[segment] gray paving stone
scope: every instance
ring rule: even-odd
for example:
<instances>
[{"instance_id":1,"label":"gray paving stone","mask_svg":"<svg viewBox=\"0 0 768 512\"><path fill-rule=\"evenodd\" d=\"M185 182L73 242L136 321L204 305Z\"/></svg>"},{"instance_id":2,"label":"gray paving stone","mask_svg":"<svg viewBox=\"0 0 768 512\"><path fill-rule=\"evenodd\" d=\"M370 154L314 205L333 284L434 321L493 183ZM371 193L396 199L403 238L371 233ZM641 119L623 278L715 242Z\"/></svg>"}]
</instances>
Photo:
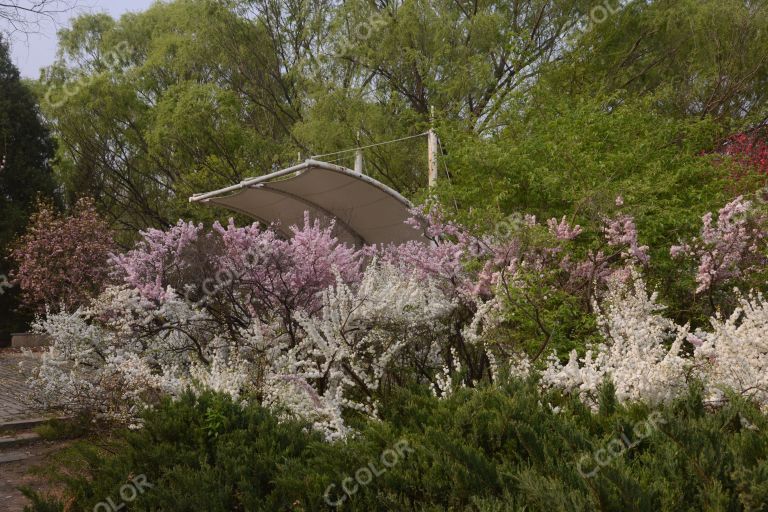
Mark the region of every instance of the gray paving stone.
<instances>
[{"instance_id":1,"label":"gray paving stone","mask_svg":"<svg viewBox=\"0 0 768 512\"><path fill-rule=\"evenodd\" d=\"M22 432L24 433L19 433L9 436L0 436L0 448L15 447L32 443L40 440L41 439L40 435L34 432Z\"/></svg>"},{"instance_id":2,"label":"gray paving stone","mask_svg":"<svg viewBox=\"0 0 768 512\"><path fill-rule=\"evenodd\" d=\"M0 351L0 424L40 417L41 413L32 406L29 390L26 382L33 368L39 365L39 354L23 354L14 352Z\"/></svg>"},{"instance_id":3,"label":"gray paving stone","mask_svg":"<svg viewBox=\"0 0 768 512\"><path fill-rule=\"evenodd\" d=\"M34 455L30 451L24 450L14 450L12 451L0 452L0 464L25 460L30 458Z\"/></svg>"}]
</instances>

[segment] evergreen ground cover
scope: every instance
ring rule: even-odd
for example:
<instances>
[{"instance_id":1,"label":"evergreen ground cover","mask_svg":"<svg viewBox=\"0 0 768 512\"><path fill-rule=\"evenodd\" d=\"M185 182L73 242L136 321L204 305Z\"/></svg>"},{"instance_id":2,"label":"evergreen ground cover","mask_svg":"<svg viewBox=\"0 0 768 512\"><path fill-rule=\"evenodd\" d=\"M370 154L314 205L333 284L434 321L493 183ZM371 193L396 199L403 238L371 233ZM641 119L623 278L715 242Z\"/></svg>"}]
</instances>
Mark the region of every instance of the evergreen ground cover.
<instances>
[{"instance_id":1,"label":"evergreen ground cover","mask_svg":"<svg viewBox=\"0 0 768 512\"><path fill-rule=\"evenodd\" d=\"M542 394L532 382L515 381L501 386L461 391L442 401L419 389L399 392L382 410L382 421L359 424L359 434L347 440L328 443L300 422L282 421L256 404L243 407L223 395L186 396L177 402L167 401L145 415L144 429L122 431L111 444L83 442L60 455L59 476L72 496L61 502L37 497L31 510L95 510L110 498L115 503L137 494L122 510L208 511L389 510L669 511L764 510L768 499L768 420L755 406L737 398L713 412L704 403L700 389L693 386L684 397L655 410L641 404L618 405L610 382L601 389L599 410L592 411L576 400L554 393ZM124 486L139 475L147 477L141 493L126 492Z\"/></svg>"}]
</instances>

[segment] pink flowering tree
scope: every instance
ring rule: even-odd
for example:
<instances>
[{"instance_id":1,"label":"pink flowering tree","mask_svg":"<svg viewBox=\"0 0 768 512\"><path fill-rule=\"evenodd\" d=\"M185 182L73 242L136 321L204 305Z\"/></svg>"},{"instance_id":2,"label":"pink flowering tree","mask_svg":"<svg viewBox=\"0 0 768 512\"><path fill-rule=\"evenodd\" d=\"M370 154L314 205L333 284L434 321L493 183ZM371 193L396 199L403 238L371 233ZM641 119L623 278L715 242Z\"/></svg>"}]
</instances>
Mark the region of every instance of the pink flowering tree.
<instances>
[{"instance_id":1,"label":"pink flowering tree","mask_svg":"<svg viewBox=\"0 0 768 512\"><path fill-rule=\"evenodd\" d=\"M492 234L478 234L447 220L438 206L416 209L411 223L431 240L431 244L410 243L387 248L383 257L405 272L436 279L458 303L451 343L461 357L467 383L488 376L492 362L484 357L485 351L468 345L473 336L467 336L467 325L482 329L487 322L481 317L492 311L503 321L494 323L496 344L510 354L522 351L533 354L533 362L553 344L564 351L594 336L597 331L592 314L592 303L606 290L609 278L614 275L628 277L630 268L648 266L648 247L640 244L633 217L624 213L602 219L600 231L585 234L586 229L564 217L548 219L544 225L530 215L512 215L496 224ZM617 198L616 207L621 209L624 200Z\"/></svg>"},{"instance_id":2,"label":"pink flowering tree","mask_svg":"<svg viewBox=\"0 0 768 512\"><path fill-rule=\"evenodd\" d=\"M51 205L42 203L31 217L27 230L15 243L10 252L10 257L16 267L12 277L21 289L23 303L32 310L42 313L46 308L72 310L86 303L101 292L108 281L108 261L110 253L116 249L109 225L96 211L91 199L80 199L70 215L58 214Z\"/></svg>"},{"instance_id":3,"label":"pink flowering tree","mask_svg":"<svg viewBox=\"0 0 768 512\"><path fill-rule=\"evenodd\" d=\"M541 371L546 386L578 391L588 403L606 378L620 379L620 399L664 402L676 396L694 367L684 344L698 340L702 362L724 359L735 345L719 337L706 346L707 334L666 318L662 301L641 275L653 264L631 215L618 197L614 208L582 226L566 216L540 222L532 215L512 215L485 232L475 232L447 219L437 206L416 209L410 224L425 235L426 241L379 247L350 247L337 240L332 226L306 217L302 226L290 226L287 238L259 225L215 224L210 228L182 221L168 230L147 230L131 251L111 257L114 283L82 310L54 314L40 320L37 328L50 334L55 344L39 371L40 397L73 408L93 408L105 415L129 421L141 407L164 395L175 396L187 390L213 389L307 419L331 439L347 436L350 416L377 417L378 405L397 386L425 385L442 398L458 388ZM702 274L698 284L710 291L764 267L763 220L741 197L714 215L706 216L700 236L674 249ZM755 315L754 326L744 330L744 339L760 336L761 316ZM712 383L733 380L725 371L712 367ZM747 364L754 375L762 374L764 363Z\"/></svg>"},{"instance_id":4,"label":"pink flowering tree","mask_svg":"<svg viewBox=\"0 0 768 512\"><path fill-rule=\"evenodd\" d=\"M319 221L312 222L306 216L304 226L291 226L292 237L281 239L273 229L262 229L257 223L239 228L232 221L225 227L217 222L209 232L203 226L181 221L167 231L151 230L142 233L142 238L133 250L113 257L114 276L159 307L170 298L177 296L202 308L207 313L206 322L225 326L233 336L236 331L249 325L253 317L270 324L277 317L292 339L296 339L296 314L301 311L312 316L321 306L320 293L336 282L337 277L346 283L358 282L361 277L362 253L340 242L333 234L333 224L323 227ZM206 330L201 336L210 335Z\"/></svg>"},{"instance_id":5,"label":"pink flowering tree","mask_svg":"<svg viewBox=\"0 0 768 512\"><path fill-rule=\"evenodd\" d=\"M696 295L704 295L708 297L712 310L716 307L716 292L722 291L724 287L753 282L762 275L768 259L766 255L766 237L768 233L768 217L750 201L740 196L719 209L716 219L711 211L702 216L702 225L698 236L670 248L670 255L675 259L691 261L695 267Z\"/></svg>"},{"instance_id":6,"label":"pink flowering tree","mask_svg":"<svg viewBox=\"0 0 768 512\"><path fill-rule=\"evenodd\" d=\"M354 248L341 243L333 234L333 226L305 218L304 226L291 226L288 238L280 238L272 228L214 224L212 230L184 221L165 231L148 230L131 251L112 257L114 285L108 288L86 310L69 315L54 315L42 320L37 328L49 333L55 342L50 361L40 371L41 399L74 400L69 408L91 407L108 416L130 420L132 409L159 396L201 386L227 392L236 397L247 394L266 404L283 406L317 423L332 437L344 431L341 413L376 415L377 396L394 381L413 379L430 383L441 368L439 343L447 338L455 303L444 283L431 273L407 274L377 255L374 247ZM85 350L89 371L78 374L59 371Z\"/></svg>"}]
</instances>

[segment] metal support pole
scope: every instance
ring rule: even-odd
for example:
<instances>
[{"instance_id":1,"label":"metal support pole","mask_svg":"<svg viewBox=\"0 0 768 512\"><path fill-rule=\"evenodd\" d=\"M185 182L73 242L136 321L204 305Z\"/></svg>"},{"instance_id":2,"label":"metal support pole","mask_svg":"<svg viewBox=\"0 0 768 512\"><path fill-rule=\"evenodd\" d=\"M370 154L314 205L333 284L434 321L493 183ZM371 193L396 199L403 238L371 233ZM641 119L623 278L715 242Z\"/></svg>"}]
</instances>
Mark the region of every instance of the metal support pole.
<instances>
[{"instance_id":1,"label":"metal support pole","mask_svg":"<svg viewBox=\"0 0 768 512\"><path fill-rule=\"evenodd\" d=\"M363 153L361 149L359 149L355 152L355 156L354 171L362 174L363 172L363 168L364 162L363 157Z\"/></svg>"},{"instance_id":2,"label":"metal support pole","mask_svg":"<svg viewBox=\"0 0 768 512\"><path fill-rule=\"evenodd\" d=\"M355 172L362 174L364 171L364 164L362 148L359 146L355 152L355 157L354 168ZM360 136L362 131L358 130L357 135L357 145L361 146Z\"/></svg>"},{"instance_id":3,"label":"metal support pole","mask_svg":"<svg viewBox=\"0 0 768 512\"><path fill-rule=\"evenodd\" d=\"M437 151L437 135L431 127L428 133L428 183L430 188L435 186L437 180L438 174Z\"/></svg>"}]
</instances>

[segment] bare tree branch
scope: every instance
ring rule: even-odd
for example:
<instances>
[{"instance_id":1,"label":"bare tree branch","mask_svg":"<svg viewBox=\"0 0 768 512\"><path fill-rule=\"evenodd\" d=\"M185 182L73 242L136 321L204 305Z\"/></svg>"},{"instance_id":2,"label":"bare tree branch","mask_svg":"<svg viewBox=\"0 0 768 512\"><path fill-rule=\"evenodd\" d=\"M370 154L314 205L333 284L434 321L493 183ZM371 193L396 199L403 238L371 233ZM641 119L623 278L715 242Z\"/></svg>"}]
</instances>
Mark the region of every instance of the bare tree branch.
<instances>
[{"instance_id":1,"label":"bare tree branch","mask_svg":"<svg viewBox=\"0 0 768 512\"><path fill-rule=\"evenodd\" d=\"M71 11L77 4L77 0L0 0L0 31L8 34L21 33L26 34L39 32L44 22L56 23L58 15Z\"/></svg>"}]
</instances>

